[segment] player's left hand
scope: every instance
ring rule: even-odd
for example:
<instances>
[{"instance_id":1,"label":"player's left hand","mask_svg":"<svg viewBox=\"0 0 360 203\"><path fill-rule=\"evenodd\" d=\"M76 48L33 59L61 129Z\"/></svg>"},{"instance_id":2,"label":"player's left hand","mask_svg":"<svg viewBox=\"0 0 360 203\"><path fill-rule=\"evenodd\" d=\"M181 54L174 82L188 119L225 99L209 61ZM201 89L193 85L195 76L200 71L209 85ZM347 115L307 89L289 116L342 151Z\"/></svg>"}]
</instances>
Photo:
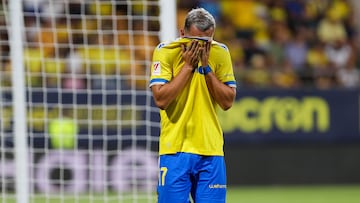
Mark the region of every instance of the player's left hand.
<instances>
[{"instance_id":1,"label":"player's left hand","mask_svg":"<svg viewBox=\"0 0 360 203\"><path fill-rule=\"evenodd\" d=\"M203 67L208 66L208 61L210 53L211 43L211 41L206 41L208 42L204 42L204 43L200 50L201 54L200 55L200 60Z\"/></svg>"}]
</instances>

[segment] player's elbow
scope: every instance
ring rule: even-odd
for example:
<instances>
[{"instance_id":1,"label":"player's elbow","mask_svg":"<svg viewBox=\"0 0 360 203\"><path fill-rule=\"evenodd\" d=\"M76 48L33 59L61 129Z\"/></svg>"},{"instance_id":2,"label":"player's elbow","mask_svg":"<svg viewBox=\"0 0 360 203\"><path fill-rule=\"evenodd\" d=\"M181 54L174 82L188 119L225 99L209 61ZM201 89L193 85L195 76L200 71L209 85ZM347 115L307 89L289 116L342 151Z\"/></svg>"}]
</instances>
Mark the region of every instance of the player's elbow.
<instances>
[{"instance_id":1,"label":"player's elbow","mask_svg":"<svg viewBox=\"0 0 360 203\"><path fill-rule=\"evenodd\" d=\"M157 107L162 110L164 110L168 107L169 103L167 97L165 95L167 94L161 93L160 88L163 86L159 85L157 85L150 88L152 89L154 102Z\"/></svg>"},{"instance_id":2,"label":"player's elbow","mask_svg":"<svg viewBox=\"0 0 360 203\"><path fill-rule=\"evenodd\" d=\"M232 102L228 103L221 105L221 108L225 111L229 110L232 106Z\"/></svg>"},{"instance_id":3,"label":"player's elbow","mask_svg":"<svg viewBox=\"0 0 360 203\"><path fill-rule=\"evenodd\" d=\"M231 87L232 91L229 91L229 94L226 94L228 95L223 98L219 100L221 101L220 103L220 107L225 111L229 110L232 106L234 102L236 96L236 92L233 87L232 89Z\"/></svg>"},{"instance_id":4,"label":"player's elbow","mask_svg":"<svg viewBox=\"0 0 360 203\"><path fill-rule=\"evenodd\" d=\"M159 109L163 110L167 109L168 105L168 103L164 101L158 100L155 99L154 102L155 100L155 104Z\"/></svg>"},{"instance_id":5,"label":"player's elbow","mask_svg":"<svg viewBox=\"0 0 360 203\"><path fill-rule=\"evenodd\" d=\"M156 104L158 108L162 110L166 110L167 106L168 105L160 104Z\"/></svg>"}]
</instances>

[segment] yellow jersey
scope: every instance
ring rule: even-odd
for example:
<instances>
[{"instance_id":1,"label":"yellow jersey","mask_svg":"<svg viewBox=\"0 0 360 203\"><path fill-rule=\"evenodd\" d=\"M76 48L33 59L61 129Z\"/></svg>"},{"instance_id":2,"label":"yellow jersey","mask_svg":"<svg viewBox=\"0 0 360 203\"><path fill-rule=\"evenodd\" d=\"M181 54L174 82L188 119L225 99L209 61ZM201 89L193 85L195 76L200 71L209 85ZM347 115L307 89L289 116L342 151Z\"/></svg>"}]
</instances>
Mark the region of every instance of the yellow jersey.
<instances>
[{"instance_id":1,"label":"yellow jersey","mask_svg":"<svg viewBox=\"0 0 360 203\"><path fill-rule=\"evenodd\" d=\"M173 154L179 152L193 153L194 154L216 156L223 156L223 143L224 145L223 133L217 115L218 105L209 93L204 75L199 73L198 67L189 81L183 90L165 110L160 110L161 126L159 155L168 154ZM164 84L171 81L180 71L184 64L181 46L182 43L188 44L191 39L183 38L178 38L177 40L167 43L160 43L154 50L151 68L150 87L157 84ZM228 48L223 44L213 41L211 47L209 59L209 65L216 76L220 81L232 87L236 87L236 83L233 71L231 59Z\"/></svg>"}]
</instances>

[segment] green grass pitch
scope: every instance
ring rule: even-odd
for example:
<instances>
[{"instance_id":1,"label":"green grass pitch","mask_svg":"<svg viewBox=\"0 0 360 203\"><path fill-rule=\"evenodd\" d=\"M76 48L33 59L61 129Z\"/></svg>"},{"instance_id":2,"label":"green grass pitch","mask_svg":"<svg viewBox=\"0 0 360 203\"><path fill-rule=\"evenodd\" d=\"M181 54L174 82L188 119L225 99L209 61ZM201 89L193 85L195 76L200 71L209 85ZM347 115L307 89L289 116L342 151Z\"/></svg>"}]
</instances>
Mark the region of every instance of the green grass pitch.
<instances>
[{"instance_id":1,"label":"green grass pitch","mask_svg":"<svg viewBox=\"0 0 360 203\"><path fill-rule=\"evenodd\" d=\"M325 185L323 186L268 186L236 187L229 187L228 190L227 203L360 203L360 185ZM31 198L30 203L108 203L155 203L154 195L150 198L143 195L138 196L130 194L123 195L115 194L109 194L107 195L94 195L90 197L86 195L81 195L76 197L67 195L61 196L45 196L37 195ZM0 198L0 203L16 203L15 202L13 194Z\"/></svg>"},{"instance_id":2,"label":"green grass pitch","mask_svg":"<svg viewBox=\"0 0 360 203\"><path fill-rule=\"evenodd\" d=\"M345 185L341 186L282 186L260 187L246 187L228 188L228 199L227 203L360 203L360 185Z\"/></svg>"}]
</instances>

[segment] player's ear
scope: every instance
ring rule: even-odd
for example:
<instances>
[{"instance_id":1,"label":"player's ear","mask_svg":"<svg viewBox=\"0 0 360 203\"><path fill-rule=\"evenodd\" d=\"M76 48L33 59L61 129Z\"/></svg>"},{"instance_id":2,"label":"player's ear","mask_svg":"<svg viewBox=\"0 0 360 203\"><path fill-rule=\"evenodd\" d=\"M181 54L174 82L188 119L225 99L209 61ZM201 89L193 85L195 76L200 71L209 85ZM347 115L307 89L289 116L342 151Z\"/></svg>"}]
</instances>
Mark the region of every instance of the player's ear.
<instances>
[{"instance_id":1,"label":"player's ear","mask_svg":"<svg viewBox=\"0 0 360 203\"><path fill-rule=\"evenodd\" d=\"M185 35L185 30L184 29L180 29L180 37L184 37Z\"/></svg>"}]
</instances>

